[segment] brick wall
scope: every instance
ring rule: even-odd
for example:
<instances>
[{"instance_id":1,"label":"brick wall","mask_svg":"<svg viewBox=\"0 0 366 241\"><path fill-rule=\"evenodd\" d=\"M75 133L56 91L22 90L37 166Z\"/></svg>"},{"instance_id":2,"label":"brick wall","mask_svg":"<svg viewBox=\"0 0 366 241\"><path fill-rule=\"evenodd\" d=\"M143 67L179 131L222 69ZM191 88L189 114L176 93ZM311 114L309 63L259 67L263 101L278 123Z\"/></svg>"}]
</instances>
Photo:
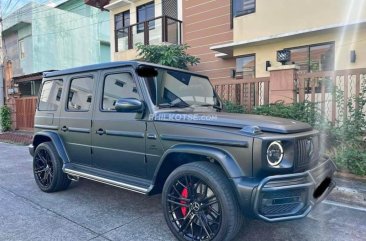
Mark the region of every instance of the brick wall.
<instances>
[{"instance_id":1,"label":"brick wall","mask_svg":"<svg viewBox=\"0 0 366 241\"><path fill-rule=\"evenodd\" d=\"M232 69L235 69L235 58L223 59L215 57L216 52L209 50L211 46L227 43L233 41L233 31L231 27L230 0L216 0L212 1L194 0L183 0L183 41L190 46L188 53L200 58L200 64L190 68L190 70L209 76L211 80L231 80L230 73Z\"/></svg>"}]
</instances>

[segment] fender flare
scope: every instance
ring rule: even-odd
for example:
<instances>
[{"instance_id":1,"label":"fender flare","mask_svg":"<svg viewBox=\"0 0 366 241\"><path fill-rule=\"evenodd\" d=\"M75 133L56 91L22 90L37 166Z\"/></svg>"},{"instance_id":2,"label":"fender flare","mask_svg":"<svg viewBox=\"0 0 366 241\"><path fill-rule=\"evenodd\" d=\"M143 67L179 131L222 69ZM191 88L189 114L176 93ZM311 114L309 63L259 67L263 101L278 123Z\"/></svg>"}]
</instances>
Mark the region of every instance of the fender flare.
<instances>
[{"instance_id":1,"label":"fender flare","mask_svg":"<svg viewBox=\"0 0 366 241\"><path fill-rule=\"evenodd\" d=\"M223 169L229 178L235 178L245 176L245 175L235 159L231 154L224 150L219 148L209 146L190 144L177 144L165 151L159 162L155 171L153 179L153 183L155 183L161 168L164 163L166 159L170 154L181 153L203 155L210 157L216 160Z\"/></svg>"},{"instance_id":2,"label":"fender flare","mask_svg":"<svg viewBox=\"0 0 366 241\"><path fill-rule=\"evenodd\" d=\"M35 143L37 142L37 138L42 137L46 137L50 139L54 146L59 156L63 162L65 164L70 162L70 160L65 148L64 144L61 138L58 134L58 133L51 131L40 131L35 134L33 138L33 145L35 149Z\"/></svg>"}]
</instances>

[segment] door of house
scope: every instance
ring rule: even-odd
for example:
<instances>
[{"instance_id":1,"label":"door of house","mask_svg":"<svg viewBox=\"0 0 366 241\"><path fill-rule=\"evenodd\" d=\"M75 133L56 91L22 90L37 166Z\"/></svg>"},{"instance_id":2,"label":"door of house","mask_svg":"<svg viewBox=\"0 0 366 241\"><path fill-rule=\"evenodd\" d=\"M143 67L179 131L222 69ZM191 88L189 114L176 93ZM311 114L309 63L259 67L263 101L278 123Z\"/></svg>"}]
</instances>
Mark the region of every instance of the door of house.
<instances>
[{"instance_id":1,"label":"door of house","mask_svg":"<svg viewBox=\"0 0 366 241\"><path fill-rule=\"evenodd\" d=\"M37 97L35 96L33 97L28 97L20 98L15 100L16 108L16 129L25 130L29 130L33 129L34 125L34 120L36 108Z\"/></svg>"}]
</instances>

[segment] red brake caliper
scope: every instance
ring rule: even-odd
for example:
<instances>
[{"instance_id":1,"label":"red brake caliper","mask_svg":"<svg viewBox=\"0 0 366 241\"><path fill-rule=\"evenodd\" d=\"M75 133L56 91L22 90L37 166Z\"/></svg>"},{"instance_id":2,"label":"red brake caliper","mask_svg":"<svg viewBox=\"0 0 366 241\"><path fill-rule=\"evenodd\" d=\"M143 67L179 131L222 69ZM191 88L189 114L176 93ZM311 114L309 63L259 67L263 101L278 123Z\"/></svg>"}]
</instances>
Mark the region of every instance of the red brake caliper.
<instances>
[{"instance_id":1,"label":"red brake caliper","mask_svg":"<svg viewBox=\"0 0 366 241\"><path fill-rule=\"evenodd\" d=\"M183 198L188 198L188 190L185 186L182 191L181 194ZM187 212L187 207L181 207L181 211L184 217L186 216ZM180 203L182 204L186 204L187 202L183 200L181 200Z\"/></svg>"}]
</instances>

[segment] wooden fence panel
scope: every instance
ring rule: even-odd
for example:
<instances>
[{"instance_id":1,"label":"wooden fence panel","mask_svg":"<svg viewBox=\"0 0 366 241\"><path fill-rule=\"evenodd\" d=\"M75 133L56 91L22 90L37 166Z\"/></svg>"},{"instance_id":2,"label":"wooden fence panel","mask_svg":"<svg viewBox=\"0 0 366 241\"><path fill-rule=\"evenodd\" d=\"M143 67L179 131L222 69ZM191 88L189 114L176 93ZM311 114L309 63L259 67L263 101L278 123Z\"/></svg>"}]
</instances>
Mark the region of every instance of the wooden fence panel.
<instances>
[{"instance_id":1,"label":"wooden fence panel","mask_svg":"<svg viewBox=\"0 0 366 241\"><path fill-rule=\"evenodd\" d=\"M349 113L348 106L348 101L353 98L361 94L361 80L366 81L366 68L362 69L356 69L342 70L319 72L300 74L297 75L297 81L298 99L300 102L309 101L317 104L319 108L320 113L325 116L333 123L347 117ZM341 94L341 102L337 102L337 95ZM355 104L355 108L359 108L356 102Z\"/></svg>"},{"instance_id":2,"label":"wooden fence panel","mask_svg":"<svg viewBox=\"0 0 366 241\"><path fill-rule=\"evenodd\" d=\"M254 106L261 105L269 103L269 77L259 78L239 78L227 81L212 81L213 86L219 95L223 100L228 100L235 103L244 106L248 111L252 110Z\"/></svg>"},{"instance_id":3,"label":"wooden fence panel","mask_svg":"<svg viewBox=\"0 0 366 241\"><path fill-rule=\"evenodd\" d=\"M37 97L26 97L22 98L16 99L16 129L25 130L29 130L33 129L34 125L34 120L36 108Z\"/></svg>"}]
</instances>

